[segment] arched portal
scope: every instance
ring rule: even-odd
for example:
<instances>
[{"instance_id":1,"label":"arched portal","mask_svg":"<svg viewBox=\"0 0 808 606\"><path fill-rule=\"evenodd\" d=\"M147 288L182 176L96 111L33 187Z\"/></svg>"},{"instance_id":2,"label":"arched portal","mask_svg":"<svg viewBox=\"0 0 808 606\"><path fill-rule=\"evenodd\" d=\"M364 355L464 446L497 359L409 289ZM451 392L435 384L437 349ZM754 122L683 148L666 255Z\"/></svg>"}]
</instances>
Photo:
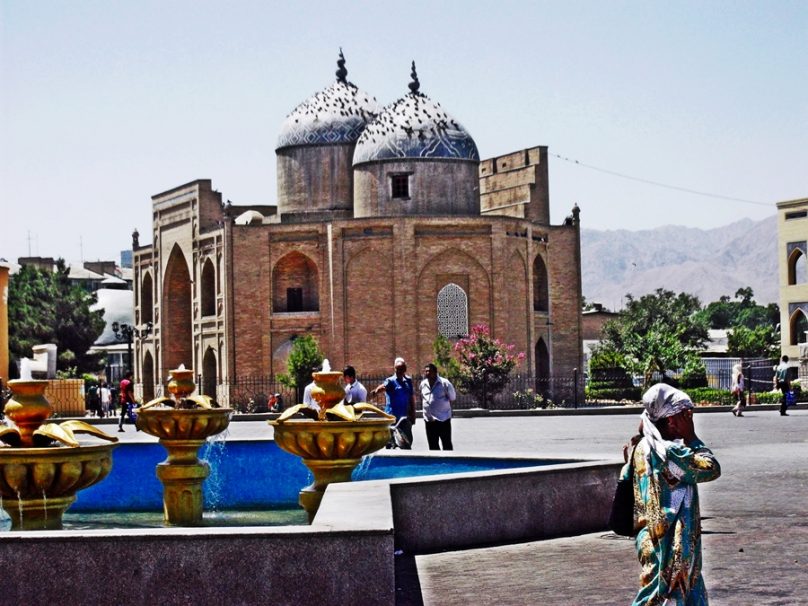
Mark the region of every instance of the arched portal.
<instances>
[{"instance_id":1,"label":"arched portal","mask_svg":"<svg viewBox=\"0 0 808 606\"><path fill-rule=\"evenodd\" d=\"M191 284L188 266L185 257L179 247L175 245L167 262L163 286L162 321L162 328L161 333L163 346L162 367L162 376L167 377L172 370L183 364L188 368L192 367L194 362L192 354L192 325Z\"/></svg>"},{"instance_id":2,"label":"arched portal","mask_svg":"<svg viewBox=\"0 0 808 606\"><path fill-rule=\"evenodd\" d=\"M217 373L217 364L216 355L212 347L208 347L203 357L202 370L202 394L207 395L216 399Z\"/></svg>"},{"instance_id":3,"label":"arched portal","mask_svg":"<svg viewBox=\"0 0 808 606\"><path fill-rule=\"evenodd\" d=\"M143 397L144 403L154 399L155 386L154 369L154 362L150 352L146 352L143 358L142 369L142 375L141 379L143 391Z\"/></svg>"},{"instance_id":4,"label":"arched portal","mask_svg":"<svg viewBox=\"0 0 808 606\"><path fill-rule=\"evenodd\" d=\"M549 297L548 278L546 265L541 255L537 255L533 264L533 299L534 311L545 312L549 311L549 306L548 301Z\"/></svg>"}]
</instances>

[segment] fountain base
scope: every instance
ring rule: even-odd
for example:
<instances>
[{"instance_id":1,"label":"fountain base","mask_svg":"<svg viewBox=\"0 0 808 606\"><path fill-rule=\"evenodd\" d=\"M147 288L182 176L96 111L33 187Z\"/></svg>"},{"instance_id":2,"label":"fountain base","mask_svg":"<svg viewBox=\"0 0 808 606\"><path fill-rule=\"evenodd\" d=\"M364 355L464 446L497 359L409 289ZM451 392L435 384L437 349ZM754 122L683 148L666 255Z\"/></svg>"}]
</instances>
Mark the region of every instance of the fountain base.
<instances>
[{"instance_id":1,"label":"fountain base","mask_svg":"<svg viewBox=\"0 0 808 606\"><path fill-rule=\"evenodd\" d=\"M156 474L163 484L164 520L167 525L184 526L201 526L204 506L203 489L203 483L210 473L210 468L208 464L196 458L195 453L204 441L195 441L193 448L194 460L187 462L177 462L172 460L173 444L169 444L165 441L161 441L162 445L169 451L169 458L157 466ZM178 447L186 452L190 447L187 440Z\"/></svg>"},{"instance_id":2,"label":"fountain base","mask_svg":"<svg viewBox=\"0 0 808 606\"><path fill-rule=\"evenodd\" d=\"M62 518L64 513L76 500L76 495L71 496L18 500L3 498L3 508L11 519L11 530L62 530Z\"/></svg>"},{"instance_id":3,"label":"fountain base","mask_svg":"<svg viewBox=\"0 0 808 606\"><path fill-rule=\"evenodd\" d=\"M304 463L314 476L314 481L310 485L303 488L299 494L299 503L307 513L310 524L318 510L327 486L332 483L347 482L351 481L352 472L361 461L361 458L325 460L311 459L303 459Z\"/></svg>"}]
</instances>

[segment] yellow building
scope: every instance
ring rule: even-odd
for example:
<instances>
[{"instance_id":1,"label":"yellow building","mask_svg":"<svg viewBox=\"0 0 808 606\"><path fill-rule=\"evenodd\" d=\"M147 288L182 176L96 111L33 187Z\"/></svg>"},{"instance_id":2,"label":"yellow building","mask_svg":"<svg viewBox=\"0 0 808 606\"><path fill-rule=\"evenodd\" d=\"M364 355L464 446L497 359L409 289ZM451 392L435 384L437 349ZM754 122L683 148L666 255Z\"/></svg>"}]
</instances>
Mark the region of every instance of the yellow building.
<instances>
[{"instance_id":1,"label":"yellow building","mask_svg":"<svg viewBox=\"0 0 808 606\"><path fill-rule=\"evenodd\" d=\"M800 355L800 344L805 344L808 339L808 198L778 202L778 258L780 291L779 298L781 321L781 353L795 360L806 357Z\"/></svg>"}]
</instances>

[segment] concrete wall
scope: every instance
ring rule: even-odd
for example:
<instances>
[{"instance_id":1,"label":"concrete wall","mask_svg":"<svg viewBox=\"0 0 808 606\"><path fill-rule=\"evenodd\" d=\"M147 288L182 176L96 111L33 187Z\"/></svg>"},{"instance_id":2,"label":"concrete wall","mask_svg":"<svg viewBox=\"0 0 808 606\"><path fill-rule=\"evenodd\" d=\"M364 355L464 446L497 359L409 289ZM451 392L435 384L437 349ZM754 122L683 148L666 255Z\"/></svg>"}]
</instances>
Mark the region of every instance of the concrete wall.
<instances>
[{"instance_id":1,"label":"concrete wall","mask_svg":"<svg viewBox=\"0 0 808 606\"><path fill-rule=\"evenodd\" d=\"M394 548L409 554L536 539L604 530L621 462L584 462L499 471L330 485L312 526L182 529L13 532L0 534L0 594L8 604L144 604L183 605L191 603L251 604L383 604L392 606L395 602ZM57 571L54 575L43 570L43 562L50 562ZM453 453L436 454L452 459Z\"/></svg>"},{"instance_id":2,"label":"concrete wall","mask_svg":"<svg viewBox=\"0 0 808 606\"><path fill-rule=\"evenodd\" d=\"M286 214L341 210L350 213L353 208L353 183L352 160L355 144L289 147L277 151L277 178L278 210L282 218Z\"/></svg>"}]
</instances>

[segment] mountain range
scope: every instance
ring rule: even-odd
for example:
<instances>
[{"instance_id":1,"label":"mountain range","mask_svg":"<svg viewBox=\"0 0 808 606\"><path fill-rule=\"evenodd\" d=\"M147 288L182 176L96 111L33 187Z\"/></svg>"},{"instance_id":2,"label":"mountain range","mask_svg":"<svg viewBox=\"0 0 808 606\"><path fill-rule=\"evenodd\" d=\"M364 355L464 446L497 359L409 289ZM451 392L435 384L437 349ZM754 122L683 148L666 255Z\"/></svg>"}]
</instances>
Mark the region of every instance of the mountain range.
<instances>
[{"instance_id":1,"label":"mountain range","mask_svg":"<svg viewBox=\"0 0 808 606\"><path fill-rule=\"evenodd\" d=\"M753 289L756 302L763 305L778 301L777 216L773 215L758 221L744 219L725 226L711 229L701 229L670 225L642 231L582 229L581 242L583 293L588 303L602 303L609 310L620 310L624 305L624 296L629 293L636 298L660 288L697 295L704 306L726 294L732 298L738 289L747 286Z\"/></svg>"}]
</instances>

